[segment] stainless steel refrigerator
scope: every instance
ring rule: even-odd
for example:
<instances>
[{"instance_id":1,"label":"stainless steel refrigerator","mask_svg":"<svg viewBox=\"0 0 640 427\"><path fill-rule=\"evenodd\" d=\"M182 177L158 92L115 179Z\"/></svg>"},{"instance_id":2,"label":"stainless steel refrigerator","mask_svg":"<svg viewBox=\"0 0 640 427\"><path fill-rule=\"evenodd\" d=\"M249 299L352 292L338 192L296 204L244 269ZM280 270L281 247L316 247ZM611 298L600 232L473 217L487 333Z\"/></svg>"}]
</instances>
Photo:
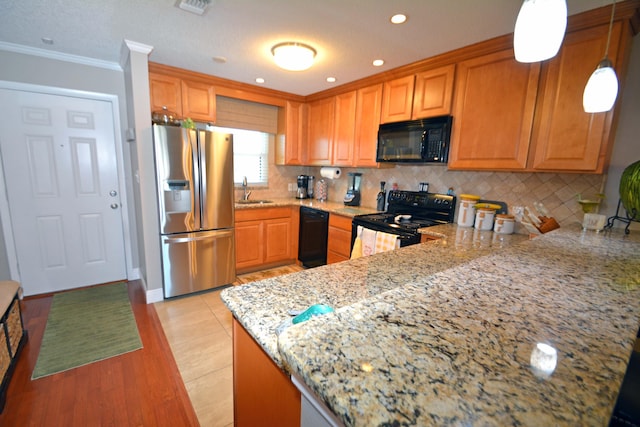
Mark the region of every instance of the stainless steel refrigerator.
<instances>
[{"instance_id":1,"label":"stainless steel refrigerator","mask_svg":"<svg viewBox=\"0 0 640 427\"><path fill-rule=\"evenodd\" d=\"M162 255L164 297L168 298L213 288L232 283L236 279L235 263L234 214L233 151L232 135L165 125L153 124L153 132L156 169Z\"/></svg>"}]
</instances>

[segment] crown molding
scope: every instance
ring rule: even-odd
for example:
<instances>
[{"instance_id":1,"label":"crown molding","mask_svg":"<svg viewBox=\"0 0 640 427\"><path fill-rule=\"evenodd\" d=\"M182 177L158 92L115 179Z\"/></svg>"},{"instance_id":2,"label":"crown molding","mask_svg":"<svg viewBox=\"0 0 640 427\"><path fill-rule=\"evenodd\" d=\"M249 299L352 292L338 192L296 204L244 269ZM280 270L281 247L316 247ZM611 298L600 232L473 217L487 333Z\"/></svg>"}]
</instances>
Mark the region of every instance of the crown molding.
<instances>
[{"instance_id":1,"label":"crown molding","mask_svg":"<svg viewBox=\"0 0 640 427\"><path fill-rule=\"evenodd\" d=\"M112 62L76 55L63 53L22 45L0 41L0 50L40 57L67 62L118 71L122 71L122 67L116 62Z\"/></svg>"}]
</instances>

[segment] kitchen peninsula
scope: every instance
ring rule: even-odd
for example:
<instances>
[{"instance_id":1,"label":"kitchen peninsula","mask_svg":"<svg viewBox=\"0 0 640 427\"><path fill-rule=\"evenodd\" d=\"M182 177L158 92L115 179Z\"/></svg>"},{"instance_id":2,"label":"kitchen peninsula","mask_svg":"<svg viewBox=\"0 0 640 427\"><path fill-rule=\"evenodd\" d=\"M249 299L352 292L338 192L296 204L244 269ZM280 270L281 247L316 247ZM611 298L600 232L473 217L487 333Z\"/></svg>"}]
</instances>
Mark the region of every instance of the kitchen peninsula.
<instances>
[{"instance_id":1,"label":"kitchen peninsula","mask_svg":"<svg viewBox=\"0 0 640 427\"><path fill-rule=\"evenodd\" d=\"M429 232L440 234L440 240L227 289L221 295L237 321L278 367L301 381L344 425L506 425L606 425L611 416L640 322L640 237L615 231L603 233L583 232L577 227L565 227L530 240L520 235L504 236L447 225L429 228ZM331 305L336 311L287 328L278 338L275 331L293 310L320 303Z\"/></svg>"}]
</instances>

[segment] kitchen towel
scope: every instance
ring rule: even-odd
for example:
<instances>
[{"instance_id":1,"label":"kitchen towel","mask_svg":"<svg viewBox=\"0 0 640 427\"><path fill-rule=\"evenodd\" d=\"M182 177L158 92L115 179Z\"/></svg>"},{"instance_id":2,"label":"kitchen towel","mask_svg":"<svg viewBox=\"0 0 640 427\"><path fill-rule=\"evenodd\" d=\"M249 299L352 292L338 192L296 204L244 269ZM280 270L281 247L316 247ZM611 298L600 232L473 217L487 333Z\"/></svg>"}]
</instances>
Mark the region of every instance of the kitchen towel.
<instances>
[{"instance_id":1,"label":"kitchen towel","mask_svg":"<svg viewBox=\"0 0 640 427\"><path fill-rule=\"evenodd\" d=\"M341 175L341 169L339 168L327 167L323 167L320 169L320 173L322 177L330 179L336 179L340 177Z\"/></svg>"},{"instance_id":2,"label":"kitchen towel","mask_svg":"<svg viewBox=\"0 0 640 427\"><path fill-rule=\"evenodd\" d=\"M373 230L365 228L361 226L358 226L358 233L360 235L362 242L362 256L366 256L373 255L375 251L376 232Z\"/></svg>"},{"instance_id":3,"label":"kitchen towel","mask_svg":"<svg viewBox=\"0 0 640 427\"><path fill-rule=\"evenodd\" d=\"M350 259L354 259L358 258L362 256L362 239L358 236L354 239L354 243L350 258Z\"/></svg>"},{"instance_id":4,"label":"kitchen towel","mask_svg":"<svg viewBox=\"0 0 640 427\"><path fill-rule=\"evenodd\" d=\"M388 233L381 232L377 232L375 240L375 253L379 253L384 252L395 249L399 242L397 239L397 235Z\"/></svg>"}]
</instances>

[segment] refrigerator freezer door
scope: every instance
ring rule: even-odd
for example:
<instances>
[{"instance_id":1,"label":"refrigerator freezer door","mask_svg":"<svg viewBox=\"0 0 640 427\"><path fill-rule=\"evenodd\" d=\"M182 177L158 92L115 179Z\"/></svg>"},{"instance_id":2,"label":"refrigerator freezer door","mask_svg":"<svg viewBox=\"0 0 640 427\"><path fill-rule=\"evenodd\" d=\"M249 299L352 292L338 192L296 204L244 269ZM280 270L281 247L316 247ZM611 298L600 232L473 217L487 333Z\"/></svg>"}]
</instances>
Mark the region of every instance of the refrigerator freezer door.
<instances>
[{"instance_id":1,"label":"refrigerator freezer door","mask_svg":"<svg viewBox=\"0 0 640 427\"><path fill-rule=\"evenodd\" d=\"M234 227L234 199L233 166L233 136L228 134L199 131L201 183L202 205L201 229L210 230Z\"/></svg>"},{"instance_id":2,"label":"refrigerator freezer door","mask_svg":"<svg viewBox=\"0 0 640 427\"><path fill-rule=\"evenodd\" d=\"M236 278L235 265L234 229L209 231L161 236L162 247L164 286L164 297L168 298L222 286L234 282Z\"/></svg>"},{"instance_id":3,"label":"refrigerator freezer door","mask_svg":"<svg viewBox=\"0 0 640 427\"><path fill-rule=\"evenodd\" d=\"M156 166L160 227L160 234L167 234L194 231L199 229L199 188L197 174L197 144L194 132L180 127L153 124L154 148Z\"/></svg>"}]
</instances>

